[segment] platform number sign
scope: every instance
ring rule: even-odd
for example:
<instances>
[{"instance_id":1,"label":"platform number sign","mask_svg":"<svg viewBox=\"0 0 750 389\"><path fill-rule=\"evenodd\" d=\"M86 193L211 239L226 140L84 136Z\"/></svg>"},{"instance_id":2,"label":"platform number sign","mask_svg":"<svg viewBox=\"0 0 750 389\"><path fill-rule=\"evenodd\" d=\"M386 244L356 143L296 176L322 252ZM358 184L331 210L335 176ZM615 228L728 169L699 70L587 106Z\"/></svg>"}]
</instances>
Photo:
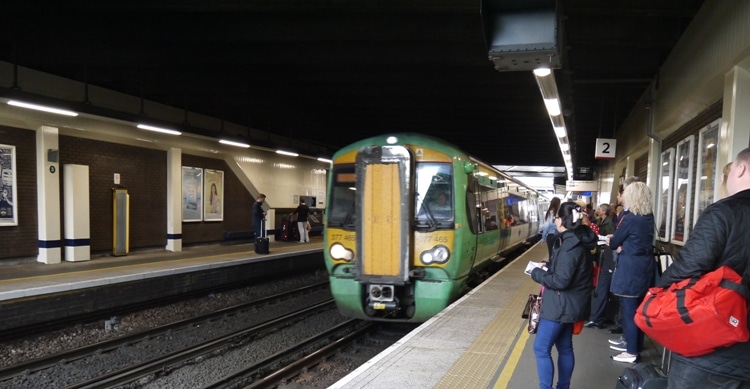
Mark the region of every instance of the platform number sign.
<instances>
[{"instance_id":1,"label":"platform number sign","mask_svg":"<svg viewBox=\"0 0 750 389\"><path fill-rule=\"evenodd\" d=\"M614 159L616 154L616 139L597 138L596 140L595 159Z\"/></svg>"}]
</instances>

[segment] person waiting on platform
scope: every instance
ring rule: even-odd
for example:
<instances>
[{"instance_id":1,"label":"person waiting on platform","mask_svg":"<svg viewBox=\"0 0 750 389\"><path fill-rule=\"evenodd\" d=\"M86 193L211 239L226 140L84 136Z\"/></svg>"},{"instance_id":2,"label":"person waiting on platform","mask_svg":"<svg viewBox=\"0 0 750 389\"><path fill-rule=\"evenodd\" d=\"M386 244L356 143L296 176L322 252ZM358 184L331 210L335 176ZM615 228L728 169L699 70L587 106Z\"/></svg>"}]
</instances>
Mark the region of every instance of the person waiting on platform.
<instances>
[{"instance_id":1,"label":"person waiting on platform","mask_svg":"<svg viewBox=\"0 0 750 389\"><path fill-rule=\"evenodd\" d=\"M695 277L699 277L722 266L728 266L743 276L743 285L748 287L747 273L750 268L750 245L746 244L750 230L750 148L746 148L738 154L727 173L725 184L727 197L707 207L699 217L690 235L673 264L669 266L657 283L657 287L668 288L672 283ZM674 353L672 358L667 388L671 389L699 387L703 389L722 388L750 388L750 342L745 341L719 348L709 354L693 357L687 357ZM680 337L680 330L675 328L675 335Z\"/></svg>"},{"instance_id":2,"label":"person waiting on platform","mask_svg":"<svg viewBox=\"0 0 750 389\"><path fill-rule=\"evenodd\" d=\"M633 182L625 187L622 196L623 204L626 210L621 213L613 235L607 235L606 242L616 254L616 265L612 277L610 289L612 293L618 296L622 318L624 341L610 340L610 348L622 352L611 359L619 362L636 363L643 348L644 334L635 324L634 318L636 311L647 291L653 285L655 266L653 255L654 222L652 193L644 182Z\"/></svg>"},{"instance_id":3,"label":"person waiting on platform","mask_svg":"<svg viewBox=\"0 0 750 389\"><path fill-rule=\"evenodd\" d=\"M536 268L531 271L531 278L543 286L540 319L533 347L541 389L552 388L555 369L551 353L552 346L556 346L558 357L557 369L558 373L557 389L569 389L575 362L572 339L574 323L587 320L590 310L590 293L592 282L592 263L589 256L589 251L596 247L597 237L590 228L582 224L583 209L574 202L564 202L560 207L554 222L560 235L556 240L554 253L548 269Z\"/></svg>"},{"instance_id":4,"label":"person waiting on platform","mask_svg":"<svg viewBox=\"0 0 750 389\"><path fill-rule=\"evenodd\" d=\"M301 199L297 208L295 212L297 220L297 224L300 238L299 243L309 242L308 222L309 208L306 204L305 200Z\"/></svg>"}]
</instances>

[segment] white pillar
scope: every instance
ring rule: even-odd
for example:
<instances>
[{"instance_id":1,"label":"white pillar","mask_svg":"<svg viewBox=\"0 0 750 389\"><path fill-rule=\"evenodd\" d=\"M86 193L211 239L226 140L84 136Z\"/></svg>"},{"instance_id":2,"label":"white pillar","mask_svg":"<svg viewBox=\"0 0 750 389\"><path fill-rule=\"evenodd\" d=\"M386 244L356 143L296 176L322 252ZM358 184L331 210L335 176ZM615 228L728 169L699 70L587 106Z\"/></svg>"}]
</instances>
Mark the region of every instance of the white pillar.
<instances>
[{"instance_id":1,"label":"white pillar","mask_svg":"<svg viewBox=\"0 0 750 389\"><path fill-rule=\"evenodd\" d=\"M89 186L89 167L85 165L67 164L63 166L64 196L65 254L65 261L73 262L90 260L90 209Z\"/></svg>"},{"instance_id":2,"label":"white pillar","mask_svg":"<svg viewBox=\"0 0 750 389\"><path fill-rule=\"evenodd\" d=\"M269 242L274 242L275 240L275 234L270 234L268 230L274 230L275 228L275 212L273 209L269 209L266 213L266 220L265 225L266 231L266 235L269 239Z\"/></svg>"},{"instance_id":3,"label":"white pillar","mask_svg":"<svg viewBox=\"0 0 750 389\"><path fill-rule=\"evenodd\" d=\"M37 178L38 244L39 252L36 261L48 264L59 264L61 260L60 204L59 153L58 127L41 126L36 132L36 153L37 159L36 164Z\"/></svg>"},{"instance_id":4,"label":"white pillar","mask_svg":"<svg viewBox=\"0 0 750 389\"><path fill-rule=\"evenodd\" d=\"M750 104L750 70L736 65L725 75L725 81L722 120L720 131L720 142L719 155L717 163L719 172L726 163L732 162L738 153L749 146L750 140L750 112L747 108Z\"/></svg>"},{"instance_id":5,"label":"white pillar","mask_svg":"<svg viewBox=\"0 0 750 389\"><path fill-rule=\"evenodd\" d=\"M167 152L167 241L166 250L174 252L182 252L182 200L181 202L182 189L181 148L170 148Z\"/></svg>"}]
</instances>

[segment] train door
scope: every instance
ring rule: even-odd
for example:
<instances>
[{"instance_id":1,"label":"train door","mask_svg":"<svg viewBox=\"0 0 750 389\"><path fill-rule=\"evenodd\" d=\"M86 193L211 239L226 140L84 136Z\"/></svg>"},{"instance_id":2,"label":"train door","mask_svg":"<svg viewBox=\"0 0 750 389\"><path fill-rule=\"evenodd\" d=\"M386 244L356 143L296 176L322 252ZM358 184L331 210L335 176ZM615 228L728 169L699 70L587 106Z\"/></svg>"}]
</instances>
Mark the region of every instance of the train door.
<instances>
[{"instance_id":1,"label":"train door","mask_svg":"<svg viewBox=\"0 0 750 389\"><path fill-rule=\"evenodd\" d=\"M414 162L409 150L402 146L364 147L359 151L356 161L356 180L357 214L361 215L356 224L356 248L357 280L365 283L373 281L403 286L408 280L411 248L410 243L410 222L413 218L413 210Z\"/></svg>"}]
</instances>

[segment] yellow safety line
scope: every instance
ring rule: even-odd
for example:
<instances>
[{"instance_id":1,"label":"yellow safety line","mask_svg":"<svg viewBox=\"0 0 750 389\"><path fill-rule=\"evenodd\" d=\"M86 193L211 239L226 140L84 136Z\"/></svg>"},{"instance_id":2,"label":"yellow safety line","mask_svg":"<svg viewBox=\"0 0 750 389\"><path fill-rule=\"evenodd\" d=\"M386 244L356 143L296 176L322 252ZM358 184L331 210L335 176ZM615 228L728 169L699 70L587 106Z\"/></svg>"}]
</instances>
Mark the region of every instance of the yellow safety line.
<instances>
[{"instance_id":1,"label":"yellow safety line","mask_svg":"<svg viewBox=\"0 0 750 389\"><path fill-rule=\"evenodd\" d=\"M506 389L517 366L527 342L530 337L528 331L525 330L526 325L524 323L523 329L504 367L493 388L498 389Z\"/></svg>"}]
</instances>

